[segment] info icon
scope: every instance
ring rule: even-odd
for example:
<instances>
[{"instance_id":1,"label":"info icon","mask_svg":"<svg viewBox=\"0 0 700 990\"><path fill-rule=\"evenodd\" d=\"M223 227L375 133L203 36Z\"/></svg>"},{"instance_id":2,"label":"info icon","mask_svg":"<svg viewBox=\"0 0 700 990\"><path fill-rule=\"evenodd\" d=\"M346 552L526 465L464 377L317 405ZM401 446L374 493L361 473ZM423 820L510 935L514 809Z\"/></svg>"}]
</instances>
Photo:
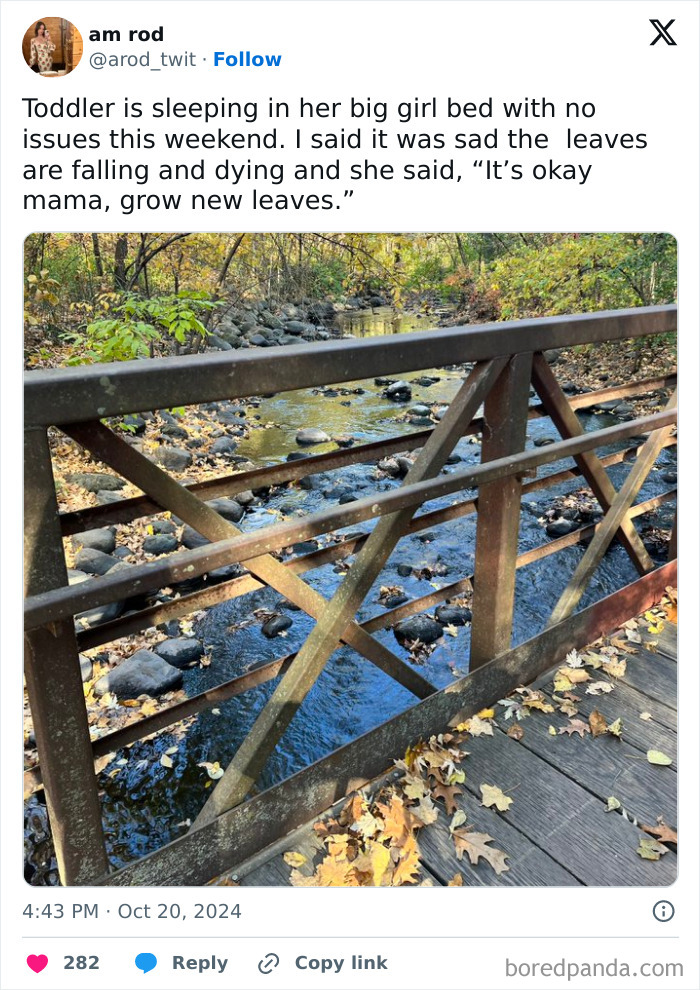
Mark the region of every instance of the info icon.
<instances>
[{"instance_id":1,"label":"info icon","mask_svg":"<svg viewBox=\"0 0 700 990\"><path fill-rule=\"evenodd\" d=\"M663 922L667 922L671 920L676 912L674 906L670 901L664 900L660 900L654 906L653 911L653 915L657 921Z\"/></svg>"}]
</instances>

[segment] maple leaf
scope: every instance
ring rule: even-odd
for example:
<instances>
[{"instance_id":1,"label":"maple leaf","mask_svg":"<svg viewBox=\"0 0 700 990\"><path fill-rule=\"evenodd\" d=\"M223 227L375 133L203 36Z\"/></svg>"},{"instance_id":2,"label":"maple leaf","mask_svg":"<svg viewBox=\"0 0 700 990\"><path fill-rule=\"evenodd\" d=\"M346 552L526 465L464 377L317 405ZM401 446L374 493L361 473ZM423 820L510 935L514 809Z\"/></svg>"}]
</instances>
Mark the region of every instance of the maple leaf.
<instances>
[{"instance_id":1,"label":"maple leaf","mask_svg":"<svg viewBox=\"0 0 700 990\"><path fill-rule=\"evenodd\" d=\"M596 709L594 709L589 716L589 722L590 730L594 738L606 733L608 729L608 725L606 720L602 714Z\"/></svg>"},{"instance_id":2,"label":"maple leaf","mask_svg":"<svg viewBox=\"0 0 700 990\"><path fill-rule=\"evenodd\" d=\"M566 655L566 662L569 667L574 668L581 668L584 664L584 660L575 648Z\"/></svg>"},{"instance_id":3,"label":"maple leaf","mask_svg":"<svg viewBox=\"0 0 700 990\"><path fill-rule=\"evenodd\" d=\"M579 719L575 719L570 721L568 725L559 728L559 734L568 734L571 738L571 734L578 733L582 739L585 733L589 733L592 731L586 723Z\"/></svg>"},{"instance_id":4,"label":"maple leaf","mask_svg":"<svg viewBox=\"0 0 700 990\"><path fill-rule=\"evenodd\" d=\"M661 842L665 843L669 842L677 845L678 841L677 832L662 822L655 826L650 826L642 825L640 826L643 831L655 837Z\"/></svg>"},{"instance_id":5,"label":"maple leaf","mask_svg":"<svg viewBox=\"0 0 700 990\"><path fill-rule=\"evenodd\" d=\"M356 887L361 885L351 864L346 859L327 856L319 866L316 872L317 885L324 887Z\"/></svg>"},{"instance_id":6,"label":"maple leaf","mask_svg":"<svg viewBox=\"0 0 700 990\"><path fill-rule=\"evenodd\" d=\"M505 795L499 787L486 784L482 784L480 788L482 795L482 806L486 807L490 807L495 805L498 810L504 812L508 810L513 801L513 799Z\"/></svg>"},{"instance_id":7,"label":"maple leaf","mask_svg":"<svg viewBox=\"0 0 700 990\"><path fill-rule=\"evenodd\" d=\"M457 637L459 632L458 627L451 624L447 624L444 628L444 632L452 637Z\"/></svg>"},{"instance_id":8,"label":"maple leaf","mask_svg":"<svg viewBox=\"0 0 700 990\"><path fill-rule=\"evenodd\" d=\"M391 886L399 886L405 884L415 884L420 870L420 857L419 850L414 838L411 836L410 840L404 847L391 879Z\"/></svg>"},{"instance_id":9,"label":"maple leaf","mask_svg":"<svg viewBox=\"0 0 700 990\"><path fill-rule=\"evenodd\" d=\"M354 870L360 874L367 874L369 878L368 886L384 886L383 881L391 863L391 850L380 842L369 840L363 853L357 856L352 865Z\"/></svg>"},{"instance_id":10,"label":"maple leaf","mask_svg":"<svg viewBox=\"0 0 700 990\"><path fill-rule=\"evenodd\" d=\"M460 861L466 851L472 865L477 865L480 859L484 858L499 876L510 869L505 862L507 854L501 850L489 847L488 843L494 841L492 837L486 833L475 833L464 830L458 830L453 833L457 857Z\"/></svg>"},{"instance_id":11,"label":"maple leaf","mask_svg":"<svg viewBox=\"0 0 700 990\"><path fill-rule=\"evenodd\" d=\"M441 799L444 800L447 812L451 814L457 809L457 804L454 798L462 793L459 786L452 786L440 783L434 783L432 790L432 795L435 800Z\"/></svg>"},{"instance_id":12,"label":"maple leaf","mask_svg":"<svg viewBox=\"0 0 700 990\"><path fill-rule=\"evenodd\" d=\"M366 810L358 819L349 826L350 830L361 835L366 838L370 838L383 829L383 822L374 817L370 811Z\"/></svg>"}]
</instances>

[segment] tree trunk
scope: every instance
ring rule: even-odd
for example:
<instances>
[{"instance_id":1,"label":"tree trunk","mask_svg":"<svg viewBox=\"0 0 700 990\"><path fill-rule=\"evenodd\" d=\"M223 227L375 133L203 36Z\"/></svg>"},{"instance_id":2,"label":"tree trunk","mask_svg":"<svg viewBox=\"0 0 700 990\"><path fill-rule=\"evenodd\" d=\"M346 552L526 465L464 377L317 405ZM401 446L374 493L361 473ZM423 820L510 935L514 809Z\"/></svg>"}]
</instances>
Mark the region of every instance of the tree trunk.
<instances>
[{"instance_id":1,"label":"tree trunk","mask_svg":"<svg viewBox=\"0 0 700 990\"><path fill-rule=\"evenodd\" d=\"M91 235L96 274L100 278L104 277L104 271L98 233L93 232Z\"/></svg>"},{"instance_id":2,"label":"tree trunk","mask_svg":"<svg viewBox=\"0 0 700 990\"><path fill-rule=\"evenodd\" d=\"M128 251L128 234L119 234L115 245L114 266L114 289L118 291L127 289L126 262Z\"/></svg>"}]
</instances>

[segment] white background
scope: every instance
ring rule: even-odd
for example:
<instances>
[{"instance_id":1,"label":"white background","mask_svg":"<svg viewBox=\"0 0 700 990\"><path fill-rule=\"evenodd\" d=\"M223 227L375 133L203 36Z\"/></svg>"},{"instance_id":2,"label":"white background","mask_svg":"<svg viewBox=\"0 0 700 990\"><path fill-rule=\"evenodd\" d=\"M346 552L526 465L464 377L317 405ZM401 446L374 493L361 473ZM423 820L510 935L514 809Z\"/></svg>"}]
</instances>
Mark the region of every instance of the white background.
<instances>
[{"instance_id":1,"label":"white background","mask_svg":"<svg viewBox=\"0 0 700 990\"><path fill-rule=\"evenodd\" d=\"M698 873L697 593L698 389L698 5L694 2L330 2L65 2L58 5L5 1L2 6L2 259L1 272L2 584L0 628L2 635L2 987L316 987L413 987L592 986L697 987ZM21 493L22 240L32 230L93 230L626 230L671 231L679 242L681 413L683 427L681 568L684 608L679 655L681 730L680 880L670 889L550 889L252 890L57 890L25 887L22 877L20 827L21 631L20 627ZM558 160L595 162L588 183L483 182L465 173L462 184L369 184L333 213L150 213L123 218L115 208L108 214L26 213L20 208L22 163L51 159L21 149L22 96L121 99L126 92L138 99L288 99L343 100L372 97L393 103L415 97L483 101L546 96L551 99L593 101L599 109L593 121L573 123L577 130L647 132L647 151L551 153ZM504 957L518 960L683 961L686 978L608 981L504 980ZM72 76L48 81L29 73L21 55L21 39L29 24L49 14L66 17L82 29L85 59ZM117 906L179 902L185 911L201 901L240 900L243 918L226 922L119 921ZM116 54L190 50L208 59L201 69L170 71L91 69L86 60L94 49ZM390 974L368 979L347 971L323 978L293 968L296 955L348 957L353 952L389 956ZM95 923L28 921L20 914L26 903L98 903L112 914ZM213 69L214 50L282 52L280 70ZM91 28L152 28L165 25L163 43L107 45L86 41ZM228 957L223 977L172 973L169 955ZM69 952L101 955L100 974L63 973L61 957ZM651 45L654 18L672 19L677 46ZM651 907L660 896L674 901L677 918L664 926L652 919ZM278 951L283 963L273 976L258 976L255 963L267 951ZM132 964L138 951L154 951L162 962L145 977ZM546 162L550 153L501 152L468 155ZM47 953L50 967L36 977L24 964L27 953ZM531 129L558 133L568 122L530 121ZM456 122L454 130L492 129L493 122ZM447 131L449 123L428 121L418 129ZM99 121L76 122L76 130L98 131ZM55 121L44 129L67 130L67 121ZM315 130L331 130L333 123L320 121ZM187 130L217 127L188 122Z\"/></svg>"}]
</instances>

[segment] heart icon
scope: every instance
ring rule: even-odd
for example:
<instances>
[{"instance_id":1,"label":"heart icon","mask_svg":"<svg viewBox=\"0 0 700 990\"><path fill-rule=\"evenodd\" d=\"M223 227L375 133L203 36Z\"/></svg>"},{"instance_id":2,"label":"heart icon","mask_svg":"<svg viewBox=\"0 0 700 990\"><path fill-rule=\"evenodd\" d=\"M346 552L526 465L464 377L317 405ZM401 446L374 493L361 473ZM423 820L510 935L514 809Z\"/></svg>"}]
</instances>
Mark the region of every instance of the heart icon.
<instances>
[{"instance_id":1,"label":"heart icon","mask_svg":"<svg viewBox=\"0 0 700 990\"><path fill-rule=\"evenodd\" d=\"M41 972L48 964L48 958L45 954L35 955L32 954L27 957L27 964L31 970L37 973Z\"/></svg>"}]
</instances>

